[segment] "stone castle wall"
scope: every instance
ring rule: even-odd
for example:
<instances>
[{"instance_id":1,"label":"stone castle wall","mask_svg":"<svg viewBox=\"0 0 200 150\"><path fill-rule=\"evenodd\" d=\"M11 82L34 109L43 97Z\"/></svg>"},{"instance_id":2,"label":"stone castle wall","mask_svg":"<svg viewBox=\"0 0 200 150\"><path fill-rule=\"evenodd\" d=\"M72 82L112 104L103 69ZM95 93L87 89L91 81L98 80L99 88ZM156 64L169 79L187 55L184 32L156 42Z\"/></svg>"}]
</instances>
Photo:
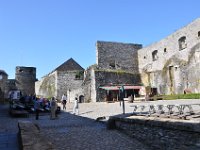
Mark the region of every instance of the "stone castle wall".
<instances>
[{"instance_id":1,"label":"stone castle wall","mask_svg":"<svg viewBox=\"0 0 200 150\"><path fill-rule=\"evenodd\" d=\"M123 85L121 84L127 85L131 84L132 85L139 85L141 83L140 80L140 75L138 74L134 74L125 72L121 72L113 71L112 72L106 71L96 70L95 73L95 88L97 92L96 93L96 100L99 101L105 101L106 93L106 91L98 88L101 86L110 85Z\"/></svg>"},{"instance_id":2,"label":"stone castle wall","mask_svg":"<svg viewBox=\"0 0 200 150\"><path fill-rule=\"evenodd\" d=\"M22 93L22 95L26 95L33 94L35 93L35 89L36 73L36 68L34 67L26 67L18 66L17 65L16 70L15 76L16 84L17 89L21 91Z\"/></svg>"},{"instance_id":3,"label":"stone castle wall","mask_svg":"<svg viewBox=\"0 0 200 150\"><path fill-rule=\"evenodd\" d=\"M84 82L84 86L85 100L89 102L104 101L105 101L106 93L105 89L104 91L103 91L99 89L99 87L104 85L119 84L134 84L138 85L141 82L139 74L137 50L143 47L139 44L120 43L116 42L111 42L97 41L96 46L96 60L97 64L89 68L86 72L86 76Z\"/></svg>"},{"instance_id":4,"label":"stone castle wall","mask_svg":"<svg viewBox=\"0 0 200 150\"><path fill-rule=\"evenodd\" d=\"M48 98L55 96L56 96L56 76L57 76L55 72L54 72L50 74L43 77L43 79L42 77L40 81L35 82L35 91L37 96L40 96Z\"/></svg>"},{"instance_id":5,"label":"stone castle wall","mask_svg":"<svg viewBox=\"0 0 200 150\"><path fill-rule=\"evenodd\" d=\"M85 71L84 82L83 80L84 94L84 98L85 102L96 102L96 94L95 81L94 68L95 67L91 66Z\"/></svg>"},{"instance_id":6,"label":"stone castle wall","mask_svg":"<svg viewBox=\"0 0 200 150\"><path fill-rule=\"evenodd\" d=\"M70 101L74 100L76 95L82 95L83 91L82 93L82 86L81 88L83 80L82 78L76 78L77 73L81 71L78 70L73 70L75 71L58 71L57 74L57 96L60 100L62 96L65 93L68 97ZM80 90L77 90L78 89Z\"/></svg>"},{"instance_id":7,"label":"stone castle wall","mask_svg":"<svg viewBox=\"0 0 200 150\"><path fill-rule=\"evenodd\" d=\"M200 147L200 142L199 138L200 134L200 130L199 121L185 120L176 120L163 118L159 118L139 116L134 116L129 118L111 117L109 121L111 124L112 122L112 127L120 130L123 131L130 136L140 141L144 141L142 142L147 145L152 149L189 149L198 150Z\"/></svg>"},{"instance_id":8,"label":"stone castle wall","mask_svg":"<svg viewBox=\"0 0 200 150\"><path fill-rule=\"evenodd\" d=\"M97 50L96 51L96 62L100 70L101 69L119 69L124 70L135 73L138 73L138 61L137 50L142 48L142 45L138 44L116 43L118 42L105 42L97 41L96 46Z\"/></svg>"},{"instance_id":9,"label":"stone castle wall","mask_svg":"<svg viewBox=\"0 0 200 150\"><path fill-rule=\"evenodd\" d=\"M8 76L7 74L3 73L0 72L1 77L0 82L0 100L6 98L6 88Z\"/></svg>"},{"instance_id":10,"label":"stone castle wall","mask_svg":"<svg viewBox=\"0 0 200 150\"><path fill-rule=\"evenodd\" d=\"M36 94L40 96L46 97L50 97L55 96L59 101L64 93L65 94L67 95L69 100L74 100L76 94L79 95L83 94L81 86L83 80L81 79L77 79L76 77L77 71L55 71L53 72L41 79L41 80L36 82ZM76 90L79 88L80 88L80 90Z\"/></svg>"},{"instance_id":11,"label":"stone castle wall","mask_svg":"<svg viewBox=\"0 0 200 150\"><path fill-rule=\"evenodd\" d=\"M14 79L9 79L6 81L5 90L5 98L7 98L7 100L10 96L10 91L15 90L17 90L16 84L16 80Z\"/></svg>"},{"instance_id":12,"label":"stone castle wall","mask_svg":"<svg viewBox=\"0 0 200 150\"><path fill-rule=\"evenodd\" d=\"M195 20L195 21L179 30L160 41L139 50L138 52L139 68L142 78L144 85L150 85L158 88L158 92L161 94L177 94L184 93L184 89L191 89L191 92L200 92L200 88L198 84L200 80L199 75L200 71L199 67L200 61L200 50L199 46L200 42L200 19Z\"/></svg>"},{"instance_id":13,"label":"stone castle wall","mask_svg":"<svg viewBox=\"0 0 200 150\"><path fill-rule=\"evenodd\" d=\"M137 85L141 84L140 76L139 74L135 74L120 70L101 70L96 68L99 66L92 66L86 70L86 75L83 84L84 88L85 102L101 102L105 101L106 93L106 91L99 88L99 87L103 86L112 85L117 85L126 84Z\"/></svg>"}]
</instances>

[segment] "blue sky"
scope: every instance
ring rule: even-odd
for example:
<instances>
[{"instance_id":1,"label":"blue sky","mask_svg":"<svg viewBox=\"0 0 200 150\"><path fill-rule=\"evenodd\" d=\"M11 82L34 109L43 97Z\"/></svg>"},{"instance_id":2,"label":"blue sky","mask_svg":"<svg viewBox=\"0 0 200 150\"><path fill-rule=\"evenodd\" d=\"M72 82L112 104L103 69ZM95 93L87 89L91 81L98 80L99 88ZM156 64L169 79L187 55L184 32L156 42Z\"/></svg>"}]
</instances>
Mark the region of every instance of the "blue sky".
<instances>
[{"instance_id":1,"label":"blue sky","mask_svg":"<svg viewBox=\"0 0 200 150\"><path fill-rule=\"evenodd\" d=\"M96 63L96 49L95 44L97 40L106 41L114 41L118 42L143 44L145 46L157 41L158 41L191 22L200 16L199 8L200 4L200 0L0 0L0 51L1 55L0 68L6 71L10 78L15 78L15 67L18 66L37 67L37 78L39 79L50 72L70 58L74 59L84 68Z\"/></svg>"}]
</instances>

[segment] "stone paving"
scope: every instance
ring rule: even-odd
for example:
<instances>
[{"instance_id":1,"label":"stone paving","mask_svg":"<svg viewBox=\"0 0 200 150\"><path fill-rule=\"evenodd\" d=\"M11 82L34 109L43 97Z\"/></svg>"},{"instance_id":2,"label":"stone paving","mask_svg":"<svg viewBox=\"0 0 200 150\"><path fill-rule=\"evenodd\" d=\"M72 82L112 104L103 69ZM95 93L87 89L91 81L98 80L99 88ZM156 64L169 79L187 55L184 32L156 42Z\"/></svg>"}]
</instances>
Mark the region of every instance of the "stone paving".
<instances>
[{"instance_id":1,"label":"stone paving","mask_svg":"<svg viewBox=\"0 0 200 150\"><path fill-rule=\"evenodd\" d=\"M2 105L0 105L0 150L18 150L18 143L17 134L18 130L17 129L17 125L16 121L14 121L9 117L8 112L8 106Z\"/></svg>"},{"instance_id":2,"label":"stone paving","mask_svg":"<svg viewBox=\"0 0 200 150\"><path fill-rule=\"evenodd\" d=\"M82 116L94 119L104 116L107 117L115 115L122 114L123 110L122 111L122 106L119 102L111 103L102 102L100 103L86 103L80 104L80 106L79 111L80 111L79 115ZM128 114L132 114L134 109L131 105L143 105L147 106L152 104L161 104L166 105L170 104L174 105L179 104L199 104L199 105L194 105L193 108L194 112L199 113L200 113L200 104L200 99L193 99L191 100L168 100L150 101L136 101L133 103L131 103L125 102L125 113ZM68 103L67 106L67 112L72 112L71 110L73 109L73 105L72 103ZM144 108L144 112L148 113L148 107ZM167 108L165 106L164 110L167 112ZM187 112L190 110L186 109L185 108L185 112ZM174 111L178 112L178 111L175 107ZM137 110L137 112L140 112L140 110Z\"/></svg>"},{"instance_id":3,"label":"stone paving","mask_svg":"<svg viewBox=\"0 0 200 150\"><path fill-rule=\"evenodd\" d=\"M148 148L140 142L125 135L116 130L107 130L105 124L98 122L93 119L88 118L71 114L73 104L68 104L68 108L69 112L61 112L58 119L54 120L50 120L49 114L40 114L39 120L35 120L35 116L31 114L29 118L13 118L9 117L9 115L4 113L4 116L0 116L1 123L0 127L0 131L1 135L5 135L12 134L16 136L18 129L17 124L18 120L28 120L38 124L40 128L42 133L45 134L47 139L53 143L57 150L64 150L68 149L73 150L77 150L81 149L82 150L86 149L86 150L90 149L95 150L102 149L106 150L117 149L129 150L130 149L139 149L144 150ZM4 142L7 146L2 147L6 150L10 149L11 145L16 148L12 150L17 150L17 143L10 143L9 144L9 139L12 140L10 135L8 139L0 139L0 148ZM83 108L80 104L80 114L86 114L82 110L85 106L83 103ZM4 106L1 106L1 110L7 111ZM9 148L8 146L10 144Z\"/></svg>"},{"instance_id":4,"label":"stone paving","mask_svg":"<svg viewBox=\"0 0 200 150\"><path fill-rule=\"evenodd\" d=\"M50 124L43 124L41 125L43 129L43 133L48 134L48 139L54 143L55 143L56 148L60 150L70 149L79 150L79 149L84 150L90 150L88 149L95 150L100 150L105 149L103 150L120 149L128 150L131 149L148 149L141 143L134 139L132 139L116 130L107 130L104 124L97 122L94 120L77 116L72 115L70 114L64 113L59 116L59 119L50 121Z\"/></svg>"},{"instance_id":5,"label":"stone paving","mask_svg":"<svg viewBox=\"0 0 200 150\"><path fill-rule=\"evenodd\" d=\"M124 134L116 130L107 130L105 124L100 122L94 121L99 117L103 116L107 117L115 115L122 114L122 108L119 102L111 103L103 103L85 103L79 104L79 115L72 114L73 107L73 103L67 103L67 111L63 111L59 114L58 119L54 120L50 120L49 114L40 114L39 120L35 120L35 116L33 114L28 118L11 118L8 114L8 106L0 105L0 149L11 150L17 150L17 141L16 137L18 130L17 124L18 120L28 120L38 124L40 128L42 133L45 134L47 139L53 143L58 150L64 150L68 149L73 150L79 150L90 149L95 150L102 149L106 150L117 149L129 150L130 149L136 149L141 150L150 149L149 147L145 146L142 142L135 139L131 138ZM166 104L171 103L175 104L182 103L199 103L200 100L187 100L179 101L176 100L172 101L166 101L144 102L135 102L134 104L165 103ZM134 108L130 107L133 103L127 103L126 101L125 106L126 113L132 113ZM200 109L196 106L195 111L199 111ZM7 137L5 136L10 135Z\"/></svg>"}]
</instances>

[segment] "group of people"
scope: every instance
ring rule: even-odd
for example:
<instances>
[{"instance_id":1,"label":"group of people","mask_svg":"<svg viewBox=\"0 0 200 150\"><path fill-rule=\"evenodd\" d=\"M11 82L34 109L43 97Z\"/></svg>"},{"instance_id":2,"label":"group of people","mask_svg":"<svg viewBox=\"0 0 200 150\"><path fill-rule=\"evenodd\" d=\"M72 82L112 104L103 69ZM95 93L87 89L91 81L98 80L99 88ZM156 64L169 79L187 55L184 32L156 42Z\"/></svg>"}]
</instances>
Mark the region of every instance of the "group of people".
<instances>
[{"instance_id":1,"label":"group of people","mask_svg":"<svg viewBox=\"0 0 200 150\"><path fill-rule=\"evenodd\" d=\"M49 103L49 101L48 101L44 104L49 105L50 111L50 119L56 119L57 115L56 110L57 112L57 108L58 106L54 97L52 97ZM41 100L38 98L36 98L34 102L34 107L36 116L36 120L40 119L39 118L39 113L41 109Z\"/></svg>"},{"instance_id":2,"label":"group of people","mask_svg":"<svg viewBox=\"0 0 200 150\"><path fill-rule=\"evenodd\" d=\"M57 104L55 97L52 97L50 101L49 101L45 99L42 100L38 98L35 98L34 103L34 107L36 116L36 120L40 119L39 118L39 113L41 110L41 106L44 106L42 105L46 106L48 105L50 109L50 119L56 119L57 117L57 113L56 113L58 105ZM78 115L79 113L78 98L76 95L74 102L73 113L73 114L77 114ZM68 97L64 94L63 93L61 100L63 108L63 110L66 110L67 98Z\"/></svg>"},{"instance_id":3,"label":"group of people","mask_svg":"<svg viewBox=\"0 0 200 150\"><path fill-rule=\"evenodd\" d=\"M78 116L79 112L78 100L78 96L76 96L74 100L73 114L77 114ZM63 93L61 100L63 106L63 110L66 110L67 96L64 94Z\"/></svg>"}]
</instances>

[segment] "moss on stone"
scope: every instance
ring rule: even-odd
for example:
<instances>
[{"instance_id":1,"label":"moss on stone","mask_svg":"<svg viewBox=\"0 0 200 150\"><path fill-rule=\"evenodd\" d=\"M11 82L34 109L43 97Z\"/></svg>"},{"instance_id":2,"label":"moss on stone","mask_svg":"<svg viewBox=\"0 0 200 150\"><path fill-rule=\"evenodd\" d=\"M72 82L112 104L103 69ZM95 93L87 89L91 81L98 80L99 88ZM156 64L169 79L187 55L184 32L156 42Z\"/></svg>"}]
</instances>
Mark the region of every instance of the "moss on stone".
<instances>
[{"instance_id":1,"label":"moss on stone","mask_svg":"<svg viewBox=\"0 0 200 150\"><path fill-rule=\"evenodd\" d=\"M108 69L95 69L96 72L101 72L110 73L123 74L136 74L134 73L123 70L119 69L114 70ZM139 74L139 73L138 72L138 74Z\"/></svg>"}]
</instances>

